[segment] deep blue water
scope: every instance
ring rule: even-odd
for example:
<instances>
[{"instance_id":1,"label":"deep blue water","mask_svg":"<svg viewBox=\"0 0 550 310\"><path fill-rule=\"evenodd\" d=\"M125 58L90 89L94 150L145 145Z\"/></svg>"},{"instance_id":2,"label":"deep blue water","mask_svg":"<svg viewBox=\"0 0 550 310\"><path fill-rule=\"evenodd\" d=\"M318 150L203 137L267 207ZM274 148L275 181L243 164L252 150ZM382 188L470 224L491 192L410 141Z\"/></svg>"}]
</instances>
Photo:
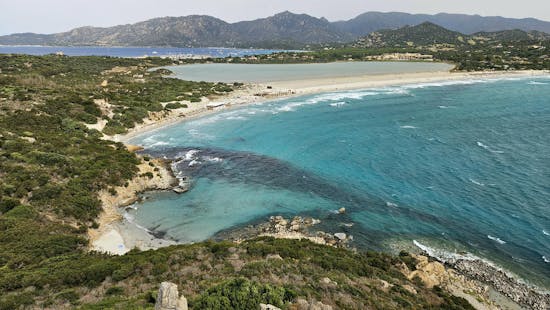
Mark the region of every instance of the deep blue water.
<instances>
[{"instance_id":1,"label":"deep blue water","mask_svg":"<svg viewBox=\"0 0 550 310\"><path fill-rule=\"evenodd\" d=\"M249 49L217 48L180 48L158 47L104 47L82 46L0 46L0 54L16 54L45 55L55 53L60 51L69 56L100 56L123 57L165 56L176 55L205 55L218 58L232 56L258 55L263 54L270 54L277 51L275 50Z\"/></svg>"},{"instance_id":2,"label":"deep blue water","mask_svg":"<svg viewBox=\"0 0 550 310\"><path fill-rule=\"evenodd\" d=\"M333 232L346 232L353 235L355 246L387 250L394 243L411 244L413 239L427 245L452 251L465 250L492 261L534 282L550 287L550 100L550 75L549 77L422 84L315 95L249 106L178 124L135 138L132 143L142 144L156 155L181 158L176 169L192 176L193 188L188 194L157 193L128 215L141 225L153 230L165 232L167 237L186 242L203 240L222 230L277 214L309 214L321 219L323 229ZM348 209L345 215L336 215L333 211L341 207Z\"/></svg>"}]
</instances>

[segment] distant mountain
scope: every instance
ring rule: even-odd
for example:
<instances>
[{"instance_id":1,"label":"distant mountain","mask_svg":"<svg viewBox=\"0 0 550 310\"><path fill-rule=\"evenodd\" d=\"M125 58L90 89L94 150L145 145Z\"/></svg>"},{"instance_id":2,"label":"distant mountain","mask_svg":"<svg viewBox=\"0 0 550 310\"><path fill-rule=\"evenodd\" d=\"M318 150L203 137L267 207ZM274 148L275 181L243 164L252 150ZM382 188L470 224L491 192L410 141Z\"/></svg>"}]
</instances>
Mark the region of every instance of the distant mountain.
<instances>
[{"instance_id":1,"label":"distant mountain","mask_svg":"<svg viewBox=\"0 0 550 310\"><path fill-rule=\"evenodd\" d=\"M264 45L268 44L272 45L281 42L309 44L317 44L335 42L348 42L356 37L340 30L324 18L317 18L304 14L295 14L287 11L267 18L259 19L252 21L244 21L233 24L232 27L241 36L241 43L251 45L255 45L259 42Z\"/></svg>"},{"instance_id":2,"label":"distant mountain","mask_svg":"<svg viewBox=\"0 0 550 310\"><path fill-rule=\"evenodd\" d=\"M450 30L429 22L425 22L415 26L407 26L397 29L389 29L372 32L368 35L360 39L352 45L359 47L376 47L380 48L385 47L425 47L441 45L457 46L474 45L480 44L510 42L516 41L536 43L538 41L550 41L550 34L537 31L532 31L528 32L518 29L493 32L479 32L471 35L463 34L459 32Z\"/></svg>"},{"instance_id":3,"label":"distant mountain","mask_svg":"<svg viewBox=\"0 0 550 310\"><path fill-rule=\"evenodd\" d=\"M420 14L413 14L394 12L389 13L373 12L367 12L347 21L341 21L333 23L339 29L357 36L364 36L372 32L382 29L395 29L410 25L417 25L426 22L430 22L451 30L466 34L472 34L478 32L493 32L497 31L517 29L525 31L533 31L533 30L550 33L550 22L538 20L533 18L517 19L500 17L496 16L492 17L485 17L477 15L452 14L442 13L434 15Z\"/></svg>"},{"instance_id":4,"label":"distant mountain","mask_svg":"<svg viewBox=\"0 0 550 310\"><path fill-rule=\"evenodd\" d=\"M437 44L451 44L456 45L464 42L464 35L458 32L449 30L429 22L425 22L415 26L406 26L396 30L384 30L372 32L364 39L367 43L368 46L382 47L391 46L423 46Z\"/></svg>"},{"instance_id":5,"label":"distant mountain","mask_svg":"<svg viewBox=\"0 0 550 310\"><path fill-rule=\"evenodd\" d=\"M540 40L545 41L550 40L550 34L538 31L530 31L528 32L517 29L509 30L493 32L479 32L472 35L474 37L481 37L496 41L527 41L531 40L534 41Z\"/></svg>"},{"instance_id":6,"label":"distant mountain","mask_svg":"<svg viewBox=\"0 0 550 310\"><path fill-rule=\"evenodd\" d=\"M233 47L297 48L313 44L349 42L373 32L383 29L395 29L408 25L413 26L428 22L459 32L468 34L516 29L527 31L550 32L550 22L533 19L514 19L498 17L483 17L475 15L446 14L428 15L420 14L368 12L350 20L332 23L323 18L317 18L304 14L296 14L289 12L283 12L270 17L249 21L230 23L210 16L196 15L181 17L167 17L157 18L137 23L104 28L96 27L83 27L56 34L44 34L24 33L0 36L0 45L88 45L111 46L164 46L187 47L206 47L210 46ZM538 35L534 32L530 35Z\"/></svg>"},{"instance_id":7,"label":"distant mountain","mask_svg":"<svg viewBox=\"0 0 550 310\"><path fill-rule=\"evenodd\" d=\"M213 17L196 15L181 17L169 17L157 18L134 24L116 26L107 28L89 27L78 28L62 33L47 35L29 33L0 36L0 44L6 45L27 44L50 45L104 45L127 46L156 46L201 47L217 46L230 47L297 47L311 44L347 42L354 39L353 35L341 31L325 19L321 19L302 14L295 14L288 12L283 12L267 18L230 24Z\"/></svg>"}]
</instances>

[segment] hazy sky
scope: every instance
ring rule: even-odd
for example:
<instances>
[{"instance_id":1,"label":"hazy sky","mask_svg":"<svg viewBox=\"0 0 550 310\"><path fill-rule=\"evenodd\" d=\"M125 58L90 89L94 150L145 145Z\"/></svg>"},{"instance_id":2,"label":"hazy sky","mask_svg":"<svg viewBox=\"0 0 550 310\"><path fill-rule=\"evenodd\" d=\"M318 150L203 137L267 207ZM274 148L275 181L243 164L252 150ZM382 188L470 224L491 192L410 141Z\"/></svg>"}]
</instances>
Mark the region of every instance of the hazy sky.
<instances>
[{"instance_id":1,"label":"hazy sky","mask_svg":"<svg viewBox=\"0 0 550 310\"><path fill-rule=\"evenodd\" d=\"M265 17L286 10L298 13L305 13L318 17L325 17L331 21L351 18L366 11L397 11L415 13L437 13L441 12L475 14L490 16L496 15L521 18L532 17L550 21L550 0L378 0L150 0L146 1L142 0L0 0L0 35L19 32L51 33L65 31L76 27L88 25L97 26L110 26L135 22L162 16L183 16L193 14L205 14L214 16L230 22Z\"/></svg>"}]
</instances>

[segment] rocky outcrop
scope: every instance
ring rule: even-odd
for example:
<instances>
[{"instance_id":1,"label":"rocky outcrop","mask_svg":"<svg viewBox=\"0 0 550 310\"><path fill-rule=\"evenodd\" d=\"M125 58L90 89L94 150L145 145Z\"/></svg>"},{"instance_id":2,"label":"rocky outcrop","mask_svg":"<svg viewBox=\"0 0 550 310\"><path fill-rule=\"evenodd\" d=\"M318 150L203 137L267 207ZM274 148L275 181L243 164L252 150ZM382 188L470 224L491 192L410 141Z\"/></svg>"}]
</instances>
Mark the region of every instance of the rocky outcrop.
<instances>
[{"instance_id":1,"label":"rocky outcrop","mask_svg":"<svg viewBox=\"0 0 550 310\"><path fill-rule=\"evenodd\" d=\"M421 255L414 256L417 261L416 270L410 272L406 266L403 266L403 272L409 279L420 278L427 287L441 286L454 294L454 295L466 298L469 302L473 304L481 300L486 304L492 304L489 301L488 291L490 287L505 297L509 298L513 302L525 308L539 310L546 310L550 309L550 293L541 291L521 281L502 270L483 260L474 256L458 254L446 257L438 257L434 253L428 252L431 258ZM476 299L470 300L471 295L475 295Z\"/></svg>"},{"instance_id":2,"label":"rocky outcrop","mask_svg":"<svg viewBox=\"0 0 550 310\"><path fill-rule=\"evenodd\" d=\"M411 272L406 276L411 280L416 277L420 278L426 287L431 288L435 286L440 286L449 282L452 277L456 276L451 270L447 270L444 265L436 261L430 262L427 257L423 256L416 256L417 263L416 270Z\"/></svg>"},{"instance_id":3,"label":"rocky outcrop","mask_svg":"<svg viewBox=\"0 0 550 310\"><path fill-rule=\"evenodd\" d=\"M500 309L488 295L488 286L467 277L459 273L455 270L446 266L440 262L423 255L418 255L410 254L416 261L415 270L411 271L404 263L400 266L401 271L409 280L414 281L416 277L421 280L424 285L428 288L432 288L436 286L441 287L453 295L466 299L475 309L492 310ZM409 285L403 285L403 288L413 294L418 294L415 288ZM385 289L389 289L388 285L384 285Z\"/></svg>"},{"instance_id":4,"label":"rocky outcrop","mask_svg":"<svg viewBox=\"0 0 550 310\"><path fill-rule=\"evenodd\" d=\"M155 310L188 310L187 299L183 295L179 298L178 288L176 284L169 282L162 282L159 289L157 299L155 305Z\"/></svg>"},{"instance_id":5,"label":"rocky outcrop","mask_svg":"<svg viewBox=\"0 0 550 310\"><path fill-rule=\"evenodd\" d=\"M238 242L260 236L267 236L285 239L306 239L318 244L328 245L336 247L348 247L349 242L353 240L353 236L341 232L332 234L321 231L315 231L311 228L320 223L320 220L308 217L304 217L296 216L291 219L286 219L281 216L271 216L268 222L264 222L256 225L250 225L247 227L241 227L234 230L225 231L218 234L215 239L220 240L232 240Z\"/></svg>"},{"instance_id":6,"label":"rocky outcrop","mask_svg":"<svg viewBox=\"0 0 550 310\"><path fill-rule=\"evenodd\" d=\"M302 310L333 310L332 306L324 304L321 302L313 300L314 301L309 301L300 298L296 300L296 302L292 305L295 306L295 309Z\"/></svg>"},{"instance_id":7,"label":"rocky outcrop","mask_svg":"<svg viewBox=\"0 0 550 310\"><path fill-rule=\"evenodd\" d=\"M149 190L166 190L170 189L177 184L177 180L173 175L168 163L160 159L151 159L147 161L142 158L142 162L137 166L139 170L135 177L124 185L113 188L110 190L102 190L98 193L98 197L101 201L103 211L97 220L100 228L88 230L88 235L90 242L90 249L105 252L103 247L95 243L103 236L111 232L113 228L112 224L118 222L122 217L118 209L132 204L138 201L141 197L137 194ZM116 254L123 254L116 251L106 251ZM126 249L124 252L130 249Z\"/></svg>"},{"instance_id":8,"label":"rocky outcrop","mask_svg":"<svg viewBox=\"0 0 550 310\"><path fill-rule=\"evenodd\" d=\"M460 259L449 264L460 273L477 280L490 285L504 295L521 305L530 309L542 310L546 310L550 309L550 293L545 292L541 292L537 290L509 275L505 272L481 260L468 260Z\"/></svg>"}]
</instances>

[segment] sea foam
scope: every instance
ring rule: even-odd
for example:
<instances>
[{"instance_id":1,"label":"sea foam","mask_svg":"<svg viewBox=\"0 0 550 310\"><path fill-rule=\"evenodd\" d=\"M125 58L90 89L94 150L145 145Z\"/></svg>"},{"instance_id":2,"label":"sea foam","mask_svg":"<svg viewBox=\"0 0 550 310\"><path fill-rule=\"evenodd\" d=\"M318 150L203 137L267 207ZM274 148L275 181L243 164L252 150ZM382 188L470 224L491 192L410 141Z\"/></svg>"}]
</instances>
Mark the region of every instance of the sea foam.
<instances>
[{"instance_id":1,"label":"sea foam","mask_svg":"<svg viewBox=\"0 0 550 310\"><path fill-rule=\"evenodd\" d=\"M491 240L495 241L500 244L505 244L507 243L503 240L497 237L491 236L492 235L487 235L487 237Z\"/></svg>"}]
</instances>

